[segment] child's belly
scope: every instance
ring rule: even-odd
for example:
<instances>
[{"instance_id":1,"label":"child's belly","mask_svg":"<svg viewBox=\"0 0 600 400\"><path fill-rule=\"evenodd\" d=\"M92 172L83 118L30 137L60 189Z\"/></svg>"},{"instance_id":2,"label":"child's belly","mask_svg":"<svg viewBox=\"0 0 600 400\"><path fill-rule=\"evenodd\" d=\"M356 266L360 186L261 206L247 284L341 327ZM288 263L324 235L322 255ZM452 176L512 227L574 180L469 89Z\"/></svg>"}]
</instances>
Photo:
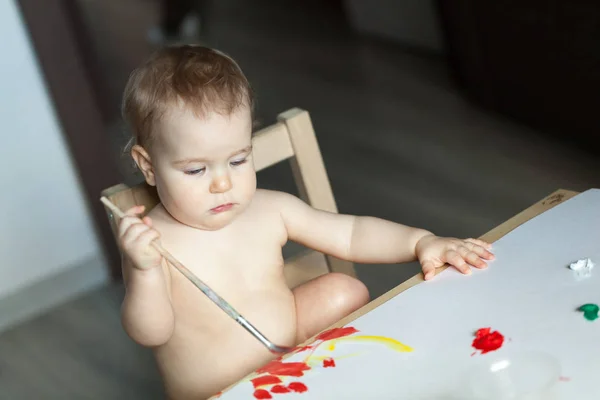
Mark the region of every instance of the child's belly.
<instances>
[{"instance_id":1,"label":"child's belly","mask_svg":"<svg viewBox=\"0 0 600 400\"><path fill-rule=\"evenodd\" d=\"M186 296L174 302L176 317L176 329L168 345L157 351L157 358L165 383L168 397L174 400L199 399L207 398L235 382L276 357L268 351L266 347L201 293L202 299L195 296ZM220 293L245 318L270 340L279 345L290 346L295 345L296 333L296 315L293 295L285 283L266 285L267 289L250 292L238 287L238 292Z\"/></svg>"}]
</instances>

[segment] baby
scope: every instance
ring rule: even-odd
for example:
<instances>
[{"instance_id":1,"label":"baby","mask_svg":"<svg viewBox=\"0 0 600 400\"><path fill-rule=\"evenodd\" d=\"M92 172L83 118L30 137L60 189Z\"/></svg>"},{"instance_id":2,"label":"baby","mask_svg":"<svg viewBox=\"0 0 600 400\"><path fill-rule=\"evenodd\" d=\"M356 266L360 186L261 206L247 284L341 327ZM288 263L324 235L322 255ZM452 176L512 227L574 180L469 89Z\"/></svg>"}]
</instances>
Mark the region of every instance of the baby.
<instances>
[{"instance_id":1,"label":"baby","mask_svg":"<svg viewBox=\"0 0 600 400\"><path fill-rule=\"evenodd\" d=\"M426 279L432 279L436 269L447 263L468 275L472 267L485 268L492 256L489 243L473 239L441 238L428 231L373 217L335 214L315 209L288 193L257 189L252 155L253 99L249 83L236 63L221 52L201 46L177 46L159 50L131 75L124 93L123 115L134 135L131 155L148 184L156 187L161 203L140 219L143 207L132 207L119 225L120 244L124 253L123 271L126 293L122 308L122 322L127 334L138 344L153 348L168 398L180 400L208 398L274 358L264 346L216 306L157 252L150 244L157 240L188 268L225 299L270 340L280 345L293 346L304 341L367 303L370 297L364 284L345 274L329 273L290 290L286 284L283 273L282 246L290 240L335 257L359 263L402 263L419 260Z\"/></svg>"}]
</instances>

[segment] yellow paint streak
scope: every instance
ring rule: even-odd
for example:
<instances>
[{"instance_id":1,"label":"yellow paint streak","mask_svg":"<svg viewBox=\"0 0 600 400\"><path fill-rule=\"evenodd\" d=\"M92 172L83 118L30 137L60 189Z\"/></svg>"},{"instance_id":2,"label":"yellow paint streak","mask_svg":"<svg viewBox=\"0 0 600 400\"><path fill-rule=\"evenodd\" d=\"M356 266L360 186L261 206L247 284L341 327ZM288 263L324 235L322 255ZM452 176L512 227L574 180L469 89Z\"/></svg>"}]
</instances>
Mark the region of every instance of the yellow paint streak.
<instances>
[{"instance_id":1,"label":"yellow paint streak","mask_svg":"<svg viewBox=\"0 0 600 400\"><path fill-rule=\"evenodd\" d=\"M341 341L358 342L370 342L382 344L395 351L402 352L412 352L413 348L400 342L400 341L388 337L369 335L359 335L355 336L348 336L335 339L328 341L327 349L330 351L334 351L337 343ZM313 355L319 346L315 346L304 359L304 362L308 363L316 359L322 360L329 357L317 356ZM339 359L341 357L335 357L335 359Z\"/></svg>"},{"instance_id":2,"label":"yellow paint streak","mask_svg":"<svg viewBox=\"0 0 600 400\"><path fill-rule=\"evenodd\" d=\"M337 342L343 340L347 341L358 342L362 341L379 343L385 345L393 350L400 352L412 352L414 349L394 339L386 337L381 336L361 335L356 336L352 336L336 339Z\"/></svg>"}]
</instances>

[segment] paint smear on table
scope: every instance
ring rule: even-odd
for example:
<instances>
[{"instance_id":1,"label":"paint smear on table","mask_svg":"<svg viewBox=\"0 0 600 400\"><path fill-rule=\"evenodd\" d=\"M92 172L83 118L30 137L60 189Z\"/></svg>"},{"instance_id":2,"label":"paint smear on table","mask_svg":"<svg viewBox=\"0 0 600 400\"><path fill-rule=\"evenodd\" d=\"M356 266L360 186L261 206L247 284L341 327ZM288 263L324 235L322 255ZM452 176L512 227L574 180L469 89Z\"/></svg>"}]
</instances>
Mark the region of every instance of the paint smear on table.
<instances>
[{"instance_id":1,"label":"paint smear on table","mask_svg":"<svg viewBox=\"0 0 600 400\"><path fill-rule=\"evenodd\" d=\"M475 337L472 343L472 345L476 350L472 355L476 354L478 350L483 354L493 351L498 350L503 345L504 341L504 337L501 333L497 331L492 331L489 327L478 329L475 333Z\"/></svg>"},{"instance_id":2,"label":"paint smear on table","mask_svg":"<svg viewBox=\"0 0 600 400\"><path fill-rule=\"evenodd\" d=\"M252 379L251 381L254 387L256 388L267 385L271 385L278 384L282 382L280 378L278 376L270 375L265 375Z\"/></svg>"},{"instance_id":3,"label":"paint smear on table","mask_svg":"<svg viewBox=\"0 0 600 400\"><path fill-rule=\"evenodd\" d=\"M578 310L583 312L584 318L588 320L588 321L592 321L596 320L599 316L600 307L596 304L590 303L589 304L585 304L581 306L580 306Z\"/></svg>"},{"instance_id":4,"label":"paint smear on table","mask_svg":"<svg viewBox=\"0 0 600 400\"><path fill-rule=\"evenodd\" d=\"M295 392L300 393L306 392L308 390L306 386L303 383L299 382L293 382L288 385L288 388Z\"/></svg>"},{"instance_id":5,"label":"paint smear on table","mask_svg":"<svg viewBox=\"0 0 600 400\"><path fill-rule=\"evenodd\" d=\"M394 339L382 336L364 335L354 335L360 331L353 327L342 327L328 330L323 332L317 336L313 344L296 348L289 354L307 353L306 357L301 362L288 362L282 361L283 357L274 360L268 364L256 370L255 375L250 381L255 389L254 396L257 400L272 399L274 394L297 393L305 393L310 389L302 382L297 379L316 367L325 368L336 368L336 358L330 355L324 356L315 356L315 351L322 346L326 346L327 350L331 352L335 350L337 344L342 341L353 342L365 342L381 344L396 352L412 352L412 348ZM285 380L294 380L286 384Z\"/></svg>"},{"instance_id":6,"label":"paint smear on table","mask_svg":"<svg viewBox=\"0 0 600 400\"><path fill-rule=\"evenodd\" d=\"M330 357L323 360L323 367L326 368L331 367L335 367L335 360L332 358Z\"/></svg>"},{"instance_id":7,"label":"paint smear on table","mask_svg":"<svg viewBox=\"0 0 600 400\"><path fill-rule=\"evenodd\" d=\"M291 390L287 387L282 385L276 385L271 388L271 392L274 393L289 393L290 391Z\"/></svg>"},{"instance_id":8,"label":"paint smear on table","mask_svg":"<svg viewBox=\"0 0 600 400\"><path fill-rule=\"evenodd\" d=\"M306 363L302 362L290 362L274 361L261 368L256 371L258 373L266 373L271 375L280 376L290 376L299 377L303 376L304 371L311 369Z\"/></svg>"}]
</instances>

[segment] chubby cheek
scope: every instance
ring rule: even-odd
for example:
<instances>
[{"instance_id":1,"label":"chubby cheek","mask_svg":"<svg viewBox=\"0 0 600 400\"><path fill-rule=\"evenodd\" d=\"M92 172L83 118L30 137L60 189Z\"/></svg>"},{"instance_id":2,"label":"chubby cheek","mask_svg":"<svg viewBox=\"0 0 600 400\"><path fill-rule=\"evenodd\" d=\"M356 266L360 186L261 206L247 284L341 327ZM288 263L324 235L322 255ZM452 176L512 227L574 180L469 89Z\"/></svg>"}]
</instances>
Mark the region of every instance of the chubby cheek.
<instances>
[{"instance_id":1,"label":"chubby cheek","mask_svg":"<svg viewBox=\"0 0 600 400\"><path fill-rule=\"evenodd\" d=\"M168 210L177 214L181 217L191 217L202 213L203 208L208 205L205 194L207 189L203 187L203 181L191 179L185 175L181 177L172 177L167 181L162 182L160 193L164 205Z\"/></svg>"},{"instance_id":2,"label":"chubby cheek","mask_svg":"<svg viewBox=\"0 0 600 400\"><path fill-rule=\"evenodd\" d=\"M256 173L251 169L242 172L236 177L236 181L234 182L237 201L242 201L246 203L250 201L254 194L256 190L257 181L256 178Z\"/></svg>"}]
</instances>

